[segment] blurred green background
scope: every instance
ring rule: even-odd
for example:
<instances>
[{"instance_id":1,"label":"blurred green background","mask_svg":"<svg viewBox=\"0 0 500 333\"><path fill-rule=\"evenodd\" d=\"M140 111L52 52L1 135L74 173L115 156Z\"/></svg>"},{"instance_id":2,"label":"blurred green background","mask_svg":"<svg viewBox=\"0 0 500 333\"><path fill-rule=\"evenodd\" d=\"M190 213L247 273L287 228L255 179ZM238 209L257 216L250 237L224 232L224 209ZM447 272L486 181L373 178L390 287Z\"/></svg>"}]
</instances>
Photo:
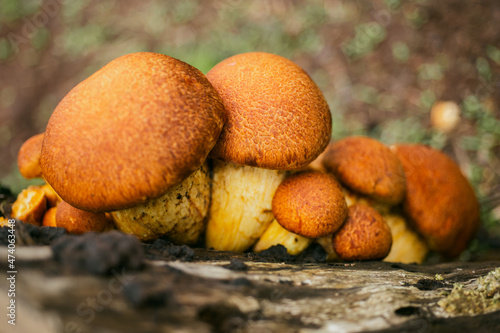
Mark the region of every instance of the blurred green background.
<instances>
[{"instance_id":1,"label":"blurred green background","mask_svg":"<svg viewBox=\"0 0 500 333\"><path fill-rule=\"evenodd\" d=\"M68 0L0 0L0 183L16 192L30 184L20 176L15 163L18 149L27 138L43 131L55 106L71 88L114 58L130 52L149 51L163 53L187 62L205 73L218 62L231 55L251 51L267 51L289 58L304 68L323 91L333 112L333 139L355 134L369 135L389 144L396 142L419 142L429 144L444 151L456 160L473 185L482 205L483 229L462 260L500 247L500 28L500 2L496 0L468 1L388 0L344 1L339 0L295 1L276 0L271 1L215 0L208 1ZM460 106L460 121L452 131L444 132L430 126L430 109L436 101L453 101Z\"/></svg>"}]
</instances>

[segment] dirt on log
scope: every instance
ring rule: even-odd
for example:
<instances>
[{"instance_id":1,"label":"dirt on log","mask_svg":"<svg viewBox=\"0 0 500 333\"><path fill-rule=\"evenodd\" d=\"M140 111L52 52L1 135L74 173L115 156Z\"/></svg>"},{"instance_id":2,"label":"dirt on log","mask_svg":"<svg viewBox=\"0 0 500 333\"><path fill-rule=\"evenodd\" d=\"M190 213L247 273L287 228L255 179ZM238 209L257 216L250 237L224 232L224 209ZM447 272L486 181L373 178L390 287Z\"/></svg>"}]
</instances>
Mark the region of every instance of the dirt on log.
<instances>
[{"instance_id":1,"label":"dirt on log","mask_svg":"<svg viewBox=\"0 0 500 333\"><path fill-rule=\"evenodd\" d=\"M152 244L143 244L118 232L69 237L54 229L50 245L19 245L16 249L15 299L16 303L16 332L260 332L459 332L500 331L499 289L500 262L448 263L433 265L410 265L375 261L342 263L324 262L321 248L313 246L299 257L292 257L278 247L260 254L223 252L172 245L167 240L158 240ZM0 304L8 304L9 279L1 279ZM8 247L1 247L0 252L2 271L8 272ZM1 321L0 331L7 332L11 328L6 319ZM43 235L39 228L23 233ZM456 294L464 295L464 299L449 297ZM479 305L465 307L460 302ZM27 237L19 232L20 241ZM484 290L485 294L473 294Z\"/></svg>"}]
</instances>

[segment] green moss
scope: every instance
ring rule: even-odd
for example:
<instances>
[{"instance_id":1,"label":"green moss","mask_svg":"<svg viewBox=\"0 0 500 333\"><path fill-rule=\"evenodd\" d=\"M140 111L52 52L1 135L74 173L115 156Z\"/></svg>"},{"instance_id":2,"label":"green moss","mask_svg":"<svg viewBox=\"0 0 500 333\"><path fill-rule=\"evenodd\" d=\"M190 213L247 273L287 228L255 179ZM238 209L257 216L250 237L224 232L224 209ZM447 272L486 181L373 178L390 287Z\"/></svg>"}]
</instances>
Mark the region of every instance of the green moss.
<instances>
[{"instance_id":1,"label":"green moss","mask_svg":"<svg viewBox=\"0 0 500 333\"><path fill-rule=\"evenodd\" d=\"M453 289L449 295L438 302L438 305L446 311L454 314L467 315L475 315L500 310L500 267L495 270L490 272L485 276L480 278L468 285L464 285L458 283L454 285Z\"/></svg>"}]
</instances>

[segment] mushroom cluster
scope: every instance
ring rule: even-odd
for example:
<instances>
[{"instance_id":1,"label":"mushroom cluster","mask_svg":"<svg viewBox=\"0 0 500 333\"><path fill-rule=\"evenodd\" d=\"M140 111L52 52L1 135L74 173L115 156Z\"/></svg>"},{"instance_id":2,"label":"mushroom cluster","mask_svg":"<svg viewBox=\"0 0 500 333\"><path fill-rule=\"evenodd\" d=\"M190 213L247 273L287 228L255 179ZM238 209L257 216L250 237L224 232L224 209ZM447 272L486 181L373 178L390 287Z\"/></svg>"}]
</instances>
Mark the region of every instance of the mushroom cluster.
<instances>
[{"instance_id":1,"label":"mushroom cluster","mask_svg":"<svg viewBox=\"0 0 500 333\"><path fill-rule=\"evenodd\" d=\"M332 128L330 109L321 91L303 69L288 59L269 53L253 52L236 55L220 62L205 75L190 65L165 55L144 52L126 55L115 59L71 90L54 110L45 132L28 139L19 151L18 164L21 174L27 178L42 177L47 183L42 186L32 186L20 193L12 208L12 217L38 225L62 227L73 233L118 229L148 242L163 236L178 244L195 244L204 235L205 247L229 251L264 250L276 244L284 245L290 254L298 254L314 242L322 244L330 259L353 260L382 259L401 262L423 262L429 249L454 258L466 247L479 226L479 207L472 188L453 161L440 152L421 145L398 145L389 148L376 140L365 137L349 137L329 144Z\"/></svg>"},{"instance_id":2,"label":"mushroom cluster","mask_svg":"<svg viewBox=\"0 0 500 333\"><path fill-rule=\"evenodd\" d=\"M325 236L313 237L326 251L330 260L363 260L382 259L393 262L412 263L422 263L431 249L446 258L455 258L465 249L477 231L480 225L478 201L470 184L453 161L442 152L421 144L399 144L389 147L372 138L356 136L330 143L321 157L321 165L316 161L310 168L333 175L342 187L342 191L348 210L347 218L337 231ZM308 237L302 230L311 227L322 229L317 225L319 220L311 221L299 219L301 225L293 227L278 219L282 228L273 227L275 235L264 234L266 240L293 239L293 235ZM302 205L306 206L315 201L313 195L302 199ZM267 246L279 244L287 245L277 241L267 241ZM297 253L296 247L291 246L290 253ZM307 171L292 177L299 177L312 171ZM290 207L290 214L296 213L295 208ZM305 242L298 237L296 243L300 244ZM321 191L318 186L315 196ZM257 250L264 250L261 245Z\"/></svg>"}]
</instances>

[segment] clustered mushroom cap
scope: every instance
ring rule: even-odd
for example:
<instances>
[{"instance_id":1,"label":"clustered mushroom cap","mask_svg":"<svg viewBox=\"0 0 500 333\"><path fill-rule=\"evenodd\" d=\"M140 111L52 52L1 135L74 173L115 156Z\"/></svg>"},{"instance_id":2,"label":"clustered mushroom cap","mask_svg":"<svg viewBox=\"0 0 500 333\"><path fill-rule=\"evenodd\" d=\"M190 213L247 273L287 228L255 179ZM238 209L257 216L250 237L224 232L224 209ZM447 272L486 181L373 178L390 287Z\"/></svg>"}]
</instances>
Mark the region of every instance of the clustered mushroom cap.
<instances>
[{"instance_id":1,"label":"clustered mushroom cap","mask_svg":"<svg viewBox=\"0 0 500 333\"><path fill-rule=\"evenodd\" d=\"M313 171L293 174L286 179L278 186L272 202L272 208L274 216L281 226L293 233L310 238L316 238L330 234L338 230L342 225L347 215L347 206L340 186L336 180L330 175L324 173Z\"/></svg>"},{"instance_id":2,"label":"clustered mushroom cap","mask_svg":"<svg viewBox=\"0 0 500 333\"><path fill-rule=\"evenodd\" d=\"M402 163L406 176L407 190L403 205L404 212L410 219L416 229L427 241L430 248L448 257L455 257L463 251L474 236L480 225L479 205L473 189L454 161L440 151L421 144L400 144L394 146L393 150Z\"/></svg>"},{"instance_id":3,"label":"clustered mushroom cap","mask_svg":"<svg viewBox=\"0 0 500 333\"><path fill-rule=\"evenodd\" d=\"M327 102L320 90L303 69L290 60L277 55L259 52L252 52L233 56L222 61L207 73L207 77L223 99L228 115L228 121L223 130L219 140L211 153L211 157L236 164L279 170L290 170L302 168L315 159L327 146L331 133L331 116Z\"/></svg>"},{"instance_id":4,"label":"clustered mushroom cap","mask_svg":"<svg viewBox=\"0 0 500 333\"><path fill-rule=\"evenodd\" d=\"M225 121L224 107L219 95L201 72L188 64L165 55L144 52L125 55L114 60L70 91L59 104L51 116L45 134L41 155L41 168L47 181L65 201L78 208L91 211L110 211L129 208L165 193L171 186L180 182L201 166L216 142Z\"/></svg>"},{"instance_id":5,"label":"clustered mushroom cap","mask_svg":"<svg viewBox=\"0 0 500 333\"><path fill-rule=\"evenodd\" d=\"M390 229L380 214L372 207L360 204L353 204L349 209L348 216L341 229L333 235L333 245L335 252L341 260L370 260L381 259L385 257L389 254L392 244L392 238Z\"/></svg>"},{"instance_id":6,"label":"clustered mushroom cap","mask_svg":"<svg viewBox=\"0 0 500 333\"><path fill-rule=\"evenodd\" d=\"M18 153L18 161L17 159L18 167L20 172L23 177L28 179L40 177L42 176L42 172L40 162L41 149L44 136L44 132L33 136L24 142L20 149Z\"/></svg>"},{"instance_id":7,"label":"clustered mushroom cap","mask_svg":"<svg viewBox=\"0 0 500 333\"><path fill-rule=\"evenodd\" d=\"M397 204L402 200L405 193L405 176L402 165L396 156L385 145L378 141L367 137L353 136L331 143L326 149L323 164L328 171L333 173L342 184L355 191L373 198L373 199L390 204Z\"/></svg>"}]
</instances>

